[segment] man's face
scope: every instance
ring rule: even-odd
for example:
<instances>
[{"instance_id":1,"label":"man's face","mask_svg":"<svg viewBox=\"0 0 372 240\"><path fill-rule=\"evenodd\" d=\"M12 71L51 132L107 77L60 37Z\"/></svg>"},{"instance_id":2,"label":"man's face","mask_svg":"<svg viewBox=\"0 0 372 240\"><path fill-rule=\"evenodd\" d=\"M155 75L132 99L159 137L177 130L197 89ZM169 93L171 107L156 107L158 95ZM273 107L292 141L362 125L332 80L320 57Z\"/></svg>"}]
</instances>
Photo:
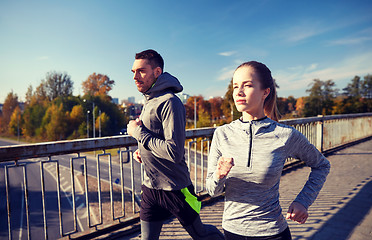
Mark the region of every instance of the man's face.
<instances>
[{"instance_id":1,"label":"man's face","mask_svg":"<svg viewBox=\"0 0 372 240\"><path fill-rule=\"evenodd\" d=\"M135 81L135 83L139 92L144 93L149 89L150 89L156 79L160 74L158 74L158 68L152 69L151 65L149 64L147 59L136 59L133 64L132 69L133 74L134 74L133 78Z\"/></svg>"}]
</instances>

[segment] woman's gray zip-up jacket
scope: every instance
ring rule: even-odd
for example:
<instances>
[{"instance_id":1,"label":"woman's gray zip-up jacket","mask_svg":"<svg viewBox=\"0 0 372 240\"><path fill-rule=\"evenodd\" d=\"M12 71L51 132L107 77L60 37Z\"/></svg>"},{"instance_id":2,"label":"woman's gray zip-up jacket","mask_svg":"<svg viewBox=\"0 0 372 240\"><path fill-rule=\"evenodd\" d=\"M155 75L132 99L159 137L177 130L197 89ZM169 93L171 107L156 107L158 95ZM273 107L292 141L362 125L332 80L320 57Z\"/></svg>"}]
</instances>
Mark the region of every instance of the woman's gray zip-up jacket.
<instances>
[{"instance_id":1,"label":"woman's gray zip-up jacket","mask_svg":"<svg viewBox=\"0 0 372 240\"><path fill-rule=\"evenodd\" d=\"M184 155L185 133L185 123L186 119L185 108L182 102L174 93L182 92L183 88L178 79L168 73L163 73L158 78L155 83L144 95L146 101L140 116L143 124L135 129L133 136L138 142L138 146L145 172L144 180L143 184L149 188L167 190L180 190L192 184Z\"/></svg>"},{"instance_id":2,"label":"woman's gray zip-up jacket","mask_svg":"<svg viewBox=\"0 0 372 240\"><path fill-rule=\"evenodd\" d=\"M308 180L295 200L307 208L313 203L322 187L330 170L330 163L301 133L292 127L278 123L268 118L255 121L243 122L238 119L226 125L217 128L213 136L208 163L208 170L206 182L207 191L211 196L225 192L225 202L222 227L227 231L244 236L270 236L278 234L285 230L288 226L279 203L279 183L285 161L290 156L301 160L312 168ZM221 156L234 158L234 164L226 178L218 179L215 174L217 163Z\"/></svg>"}]
</instances>

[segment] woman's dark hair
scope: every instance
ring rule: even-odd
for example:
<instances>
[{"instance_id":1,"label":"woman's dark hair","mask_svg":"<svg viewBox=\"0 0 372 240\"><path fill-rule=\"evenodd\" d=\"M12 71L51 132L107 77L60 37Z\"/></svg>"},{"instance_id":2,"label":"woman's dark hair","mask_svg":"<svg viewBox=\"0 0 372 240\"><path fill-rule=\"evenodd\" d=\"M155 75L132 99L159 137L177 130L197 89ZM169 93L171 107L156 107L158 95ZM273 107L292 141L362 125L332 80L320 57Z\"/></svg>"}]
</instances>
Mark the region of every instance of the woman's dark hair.
<instances>
[{"instance_id":1,"label":"woman's dark hair","mask_svg":"<svg viewBox=\"0 0 372 240\"><path fill-rule=\"evenodd\" d=\"M271 89L269 94L266 98L264 102L264 109L265 115L276 121L278 121L280 116L277 108L277 104L276 99L277 101L276 85L275 81L272 77L271 72L268 67L264 64L256 61L251 61L243 63L237 67L235 71L240 68L243 67L250 67L254 69L259 78L258 80L260 81L262 90L263 89L267 89L267 88Z\"/></svg>"},{"instance_id":2,"label":"woman's dark hair","mask_svg":"<svg viewBox=\"0 0 372 240\"><path fill-rule=\"evenodd\" d=\"M163 72L164 65L164 61L160 54L155 51L156 50L148 49L150 50L146 50L139 53L136 53L135 58L136 59L144 59L148 60L149 63L153 70L154 69L157 67L160 67Z\"/></svg>"}]
</instances>

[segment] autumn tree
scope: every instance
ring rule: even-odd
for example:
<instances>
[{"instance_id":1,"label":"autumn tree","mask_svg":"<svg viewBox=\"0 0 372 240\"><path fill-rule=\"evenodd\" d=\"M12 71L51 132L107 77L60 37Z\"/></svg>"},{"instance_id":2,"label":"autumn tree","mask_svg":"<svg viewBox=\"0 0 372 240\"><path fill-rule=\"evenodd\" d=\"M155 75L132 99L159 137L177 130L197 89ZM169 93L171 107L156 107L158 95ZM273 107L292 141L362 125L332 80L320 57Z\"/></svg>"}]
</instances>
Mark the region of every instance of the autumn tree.
<instances>
[{"instance_id":1,"label":"autumn tree","mask_svg":"<svg viewBox=\"0 0 372 240\"><path fill-rule=\"evenodd\" d=\"M198 96L192 96L188 98L185 105L186 113L186 118L189 123L193 123L195 116L195 107L196 109L196 118L197 122L199 118L198 112L201 110L202 111L206 111L207 107L203 97L200 95ZM195 103L196 100L196 105Z\"/></svg>"},{"instance_id":2,"label":"autumn tree","mask_svg":"<svg viewBox=\"0 0 372 240\"><path fill-rule=\"evenodd\" d=\"M304 111L306 99L306 97L301 97L297 99L295 106L296 115L301 117L304 116Z\"/></svg>"},{"instance_id":3,"label":"autumn tree","mask_svg":"<svg viewBox=\"0 0 372 240\"><path fill-rule=\"evenodd\" d=\"M32 100L34 94L32 85L29 85L29 86L25 95L25 104L26 106L30 104Z\"/></svg>"},{"instance_id":4,"label":"autumn tree","mask_svg":"<svg viewBox=\"0 0 372 240\"><path fill-rule=\"evenodd\" d=\"M214 122L222 118L223 114L222 108L223 100L221 97L213 97L215 98L210 98L208 101L210 105L211 112L211 116L212 122Z\"/></svg>"},{"instance_id":5,"label":"autumn tree","mask_svg":"<svg viewBox=\"0 0 372 240\"><path fill-rule=\"evenodd\" d=\"M282 116L282 117L289 118L293 116L295 108L296 103L296 99L292 96L287 97L289 98L278 97L277 100L277 104L279 112Z\"/></svg>"},{"instance_id":6,"label":"autumn tree","mask_svg":"<svg viewBox=\"0 0 372 240\"><path fill-rule=\"evenodd\" d=\"M67 112L66 114L68 119L68 126L70 130L68 134L69 136L70 134L69 138L74 139L81 137L81 132L79 131L80 127L82 124L86 127L85 119L82 105L75 105L74 107L73 105L71 112ZM86 130L82 133L85 134Z\"/></svg>"},{"instance_id":7,"label":"autumn tree","mask_svg":"<svg viewBox=\"0 0 372 240\"><path fill-rule=\"evenodd\" d=\"M2 115L1 128L2 132L6 132L9 126L8 125L10 121L12 115L15 110L19 105L18 98L17 94L14 94L12 90L7 96L4 102L2 110Z\"/></svg>"},{"instance_id":8,"label":"autumn tree","mask_svg":"<svg viewBox=\"0 0 372 240\"><path fill-rule=\"evenodd\" d=\"M49 102L50 100L47 94L46 85L45 81L42 80L42 81L38 87L36 89L34 93L34 99L39 103L45 102Z\"/></svg>"},{"instance_id":9,"label":"autumn tree","mask_svg":"<svg viewBox=\"0 0 372 240\"><path fill-rule=\"evenodd\" d=\"M110 80L110 79L107 75L92 73L82 84L82 86L84 94L89 95L95 96L102 95L108 95L108 92L112 90L112 86L115 84L114 80Z\"/></svg>"},{"instance_id":10,"label":"autumn tree","mask_svg":"<svg viewBox=\"0 0 372 240\"><path fill-rule=\"evenodd\" d=\"M22 116L21 110L19 106L17 106L13 112L11 118L10 117L9 128L9 133L13 135L21 135L21 131L20 126L22 124L21 120L22 122L21 114Z\"/></svg>"}]
</instances>

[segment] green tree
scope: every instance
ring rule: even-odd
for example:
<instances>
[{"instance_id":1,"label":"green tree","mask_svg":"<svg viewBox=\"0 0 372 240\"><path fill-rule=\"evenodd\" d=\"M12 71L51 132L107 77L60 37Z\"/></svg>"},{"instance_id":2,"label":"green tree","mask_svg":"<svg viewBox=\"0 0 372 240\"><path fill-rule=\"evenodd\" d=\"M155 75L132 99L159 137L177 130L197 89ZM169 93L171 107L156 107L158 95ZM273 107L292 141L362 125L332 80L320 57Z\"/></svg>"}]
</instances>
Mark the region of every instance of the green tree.
<instances>
[{"instance_id":1,"label":"green tree","mask_svg":"<svg viewBox=\"0 0 372 240\"><path fill-rule=\"evenodd\" d=\"M364 112L372 112L372 75L369 74L364 77L364 78L361 85L361 91L362 95L364 98L365 105L365 109Z\"/></svg>"},{"instance_id":2,"label":"green tree","mask_svg":"<svg viewBox=\"0 0 372 240\"><path fill-rule=\"evenodd\" d=\"M222 110L227 122L231 122L233 120L238 119L241 115L241 113L237 111L233 98L233 80L232 78L228 86L227 91L224 96L222 106Z\"/></svg>"},{"instance_id":3,"label":"green tree","mask_svg":"<svg viewBox=\"0 0 372 240\"><path fill-rule=\"evenodd\" d=\"M357 98L361 97L361 83L360 78L359 76L355 76L347 86L343 89L344 93L343 94L348 97Z\"/></svg>"},{"instance_id":4,"label":"green tree","mask_svg":"<svg viewBox=\"0 0 372 240\"><path fill-rule=\"evenodd\" d=\"M95 124L99 115L99 109L103 114L103 112L109 117L107 126L105 131L105 135L114 135L118 133L128 122L128 117L124 115L124 111L121 111L120 107L111 101L111 98L107 97L107 95L101 95L95 96L89 95L85 95L82 103L86 120L87 116L87 111L91 111L88 117L89 123L89 129L93 130L92 117L93 116L92 112L93 102L94 104L94 112L95 120L94 118ZM95 135L98 136L98 134Z\"/></svg>"},{"instance_id":5,"label":"green tree","mask_svg":"<svg viewBox=\"0 0 372 240\"><path fill-rule=\"evenodd\" d=\"M334 110L334 113L339 114L368 112L372 111L372 79L371 75L366 75L362 81L359 76L355 76L347 86L343 90L343 94L342 101L339 101L337 105Z\"/></svg>"},{"instance_id":6,"label":"green tree","mask_svg":"<svg viewBox=\"0 0 372 240\"><path fill-rule=\"evenodd\" d=\"M110 117L104 112L102 112L97 118L95 123L96 131L99 132L99 126L101 126L101 135L104 136L109 135L109 127Z\"/></svg>"},{"instance_id":7,"label":"green tree","mask_svg":"<svg viewBox=\"0 0 372 240\"><path fill-rule=\"evenodd\" d=\"M332 80L322 81L318 79L314 79L312 83L310 84L311 88L305 91L311 94L305 99L305 104L304 113L305 117L315 116L320 114L325 115L332 114L333 106L337 91L338 90L334 89L335 84Z\"/></svg>"},{"instance_id":8,"label":"green tree","mask_svg":"<svg viewBox=\"0 0 372 240\"><path fill-rule=\"evenodd\" d=\"M66 118L66 114L63 110L63 104L57 105L53 103L48 108L44 116L42 121L43 133L47 140L60 140L65 139L65 130L67 126Z\"/></svg>"},{"instance_id":9,"label":"green tree","mask_svg":"<svg viewBox=\"0 0 372 240\"><path fill-rule=\"evenodd\" d=\"M372 99L372 75L368 74L369 75L366 75L361 83L361 93L364 98L368 99Z\"/></svg>"}]
</instances>

